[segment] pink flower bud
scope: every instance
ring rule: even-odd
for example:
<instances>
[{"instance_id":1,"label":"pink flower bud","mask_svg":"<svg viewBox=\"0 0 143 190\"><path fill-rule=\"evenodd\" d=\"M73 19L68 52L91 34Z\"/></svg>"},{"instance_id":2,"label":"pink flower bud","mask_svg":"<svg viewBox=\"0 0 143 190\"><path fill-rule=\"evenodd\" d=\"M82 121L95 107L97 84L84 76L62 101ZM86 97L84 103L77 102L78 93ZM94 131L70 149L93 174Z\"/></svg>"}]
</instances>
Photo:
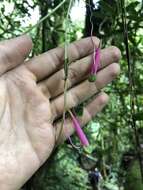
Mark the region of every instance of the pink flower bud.
<instances>
[{"instance_id":1,"label":"pink flower bud","mask_svg":"<svg viewBox=\"0 0 143 190\"><path fill-rule=\"evenodd\" d=\"M95 57L94 55L93 61L91 65L90 72L89 80L90 82L94 82L96 79L96 74L100 66L100 48L98 47L95 52Z\"/></svg>"},{"instance_id":2,"label":"pink flower bud","mask_svg":"<svg viewBox=\"0 0 143 190\"><path fill-rule=\"evenodd\" d=\"M88 140L81 127L79 122L77 118L72 114L71 117L72 115L73 127L74 127L77 134L79 138L81 143L82 143L83 146L88 146L89 144Z\"/></svg>"}]
</instances>

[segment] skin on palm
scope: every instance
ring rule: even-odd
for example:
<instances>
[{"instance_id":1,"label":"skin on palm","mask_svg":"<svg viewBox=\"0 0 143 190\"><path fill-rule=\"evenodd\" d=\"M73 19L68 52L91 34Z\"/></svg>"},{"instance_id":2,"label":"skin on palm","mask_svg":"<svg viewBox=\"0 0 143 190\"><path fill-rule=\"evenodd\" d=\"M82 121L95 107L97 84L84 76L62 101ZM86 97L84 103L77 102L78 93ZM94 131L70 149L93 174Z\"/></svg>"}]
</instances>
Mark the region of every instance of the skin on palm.
<instances>
[{"instance_id":1,"label":"skin on palm","mask_svg":"<svg viewBox=\"0 0 143 190\"><path fill-rule=\"evenodd\" d=\"M50 117L51 119L51 112L49 102L43 95L37 87L36 83L33 79L33 75L27 70L20 66L16 71L12 73L10 72L3 76L0 81L1 93L1 109L0 146L0 170L2 175L0 178L1 183L1 189L15 189L15 187L20 188L23 183L36 171L47 158L50 154L53 149L55 143L54 140L54 129L51 124ZM6 187L2 187L3 181L6 181ZM16 184L14 182L17 175ZM23 178L24 175L27 178Z\"/></svg>"},{"instance_id":2,"label":"skin on palm","mask_svg":"<svg viewBox=\"0 0 143 190\"><path fill-rule=\"evenodd\" d=\"M58 136L59 131L61 124L58 120L53 128L53 124L52 126L54 120L62 115L64 99L63 96L63 69L61 68L63 61L64 49L58 48L50 51L23 64L25 58L31 48L31 41L28 37L24 36L4 43L0 46L3 50L0 57L0 67L1 71L0 84L0 153L0 186L2 190L14 190L20 188L45 161L50 155L55 145L55 136ZM113 62L118 62L120 55L119 49L113 47L105 50L101 53L101 57L103 69L97 74L97 79L94 84L89 83L87 79L88 68L89 68L92 56L92 44L89 38L70 44L69 51L70 61L75 63L71 64L75 71L79 71L79 65L83 64L80 71L80 75L76 75L73 79L72 68L70 71L67 96L68 100L68 107L70 108L77 105L80 102L96 93L114 79L119 73L119 65ZM83 115L80 119L81 124L83 125L89 121L97 112L101 111L108 101L108 97L105 93L101 93L90 103L85 107ZM67 119L66 133L69 135L74 132L73 130L70 118ZM100 41L96 38L95 38L96 45ZM65 133L61 138L65 139ZM17 46L19 50L15 50ZM88 44L87 48L84 47ZM109 58L107 60L107 54Z\"/></svg>"}]
</instances>

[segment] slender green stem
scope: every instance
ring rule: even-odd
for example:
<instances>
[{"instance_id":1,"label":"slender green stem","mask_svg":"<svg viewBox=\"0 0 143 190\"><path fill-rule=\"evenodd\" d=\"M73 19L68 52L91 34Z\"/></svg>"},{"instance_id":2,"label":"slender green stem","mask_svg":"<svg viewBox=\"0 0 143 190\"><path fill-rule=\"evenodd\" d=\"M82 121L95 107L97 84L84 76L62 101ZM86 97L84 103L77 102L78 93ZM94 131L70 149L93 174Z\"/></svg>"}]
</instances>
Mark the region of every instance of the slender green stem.
<instances>
[{"instance_id":1,"label":"slender green stem","mask_svg":"<svg viewBox=\"0 0 143 190\"><path fill-rule=\"evenodd\" d=\"M31 31L36 27L38 26L45 20L58 10L67 0L64 0L56 6L51 12L46 15L41 19L34 25L26 31L23 33L25 34L29 33Z\"/></svg>"},{"instance_id":2,"label":"slender green stem","mask_svg":"<svg viewBox=\"0 0 143 190\"><path fill-rule=\"evenodd\" d=\"M69 64L68 55L68 42L69 44L68 40L68 36L69 22L69 17L70 11L72 4L73 0L70 0L70 1L67 13L66 19L66 23L65 38L65 62L64 64L66 69L65 72L65 77L64 92L64 109L63 116L63 120L65 120L65 114L67 110L66 106L67 104L67 96L65 95L67 95L66 91L67 93L67 89L68 85L67 87L68 75L68 68Z\"/></svg>"},{"instance_id":3,"label":"slender green stem","mask_svg":"<svg viewBox=\"0 0 143 190\"><path fill-rule=\"evenodd\" d=\"M68 68L69 64L68 53L68 43L69 45L68 38L69 22L69 16L73 0L70 0L67 13L65 23L65 52L64 56L65 60L64 65L65 78L64 87L64 107L63 116L62 120L61 127L59 135L57 142L60 140L64 125L65 121L65 116L67 109L67 96L68 80Z\"/></svg>"}]
</instances>

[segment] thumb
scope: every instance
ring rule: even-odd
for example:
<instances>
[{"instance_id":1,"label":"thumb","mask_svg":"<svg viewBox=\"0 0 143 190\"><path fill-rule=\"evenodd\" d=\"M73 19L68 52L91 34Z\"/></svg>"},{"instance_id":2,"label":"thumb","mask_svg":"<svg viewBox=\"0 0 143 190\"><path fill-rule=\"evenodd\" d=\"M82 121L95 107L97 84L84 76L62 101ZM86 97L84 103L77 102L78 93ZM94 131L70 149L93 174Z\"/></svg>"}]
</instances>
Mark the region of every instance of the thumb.
<instances>
[{"instance_id":1,"label":"thumb","mask_svg":"<svg viewBox=\"0 0 143 190\"><path fill-rule=\"evenodd\" d=\"M32 48L32 41L30 37L26 35L25 35L12 39L1 42L0 43L0 75L1 75L6 72L12 69L23 62L30 52Z\"/></svg>"}]
</instances>

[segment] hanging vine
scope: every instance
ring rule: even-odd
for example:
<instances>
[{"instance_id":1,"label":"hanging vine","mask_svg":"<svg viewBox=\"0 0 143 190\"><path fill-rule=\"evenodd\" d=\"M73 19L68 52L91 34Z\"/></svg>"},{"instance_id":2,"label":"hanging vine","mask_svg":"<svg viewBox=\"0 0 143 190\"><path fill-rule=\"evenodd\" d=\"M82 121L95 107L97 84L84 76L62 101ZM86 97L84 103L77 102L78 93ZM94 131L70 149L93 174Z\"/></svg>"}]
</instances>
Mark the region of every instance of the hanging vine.
<instances>
[{"instance_id":1,"label":"hanging vine","mask_svg":"<svg viewBox=\"0 0 143 190\"><path fill-rule=\"evenodd\" d=\"M134 76L134 68L133 64L135 63L131 63L130 51L129 44L128 32L127 19L126 9L125 0L120 0L120 4L122 16L123 27L124 33L124 40L126 51L126 55L128 66L128 71L129 87L130 91L129 89L130 95L129 93L130 99L130 117L129 122L134 132L135 141L136 147L136 151L137 153L140 166L140 168L142 179L142 183L143 181L143 170L142 157L140 145L140 138L137 127L135 117L134 117L136 113L135 107L136 103L135 93L135 86L133 78Z\"/></svg>"}]
</instances>

